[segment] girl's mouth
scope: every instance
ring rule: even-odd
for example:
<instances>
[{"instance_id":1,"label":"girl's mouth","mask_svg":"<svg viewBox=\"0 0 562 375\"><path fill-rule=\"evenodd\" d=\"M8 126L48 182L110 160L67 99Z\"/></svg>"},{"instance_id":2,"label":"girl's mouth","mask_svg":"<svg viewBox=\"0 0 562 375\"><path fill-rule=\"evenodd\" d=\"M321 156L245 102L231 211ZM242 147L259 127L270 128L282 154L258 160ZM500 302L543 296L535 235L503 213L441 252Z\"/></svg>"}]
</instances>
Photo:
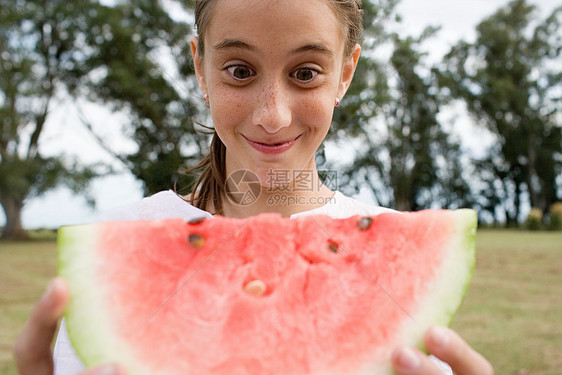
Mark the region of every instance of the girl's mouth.
<instances>
[{"instance_id":1,"label":"girl's mouth","mask_svg":"<svg viewBox=\"0 0 562 375\"><path fill-rule=\"evenodd\" d=\"M255 149L265 154L279 154L284 152L290 149L296 142L300 135L295 138L285 141L278 142L272 143L264 143L252 140L244 137L249 144Z\"/></svg>"}]
</instances>

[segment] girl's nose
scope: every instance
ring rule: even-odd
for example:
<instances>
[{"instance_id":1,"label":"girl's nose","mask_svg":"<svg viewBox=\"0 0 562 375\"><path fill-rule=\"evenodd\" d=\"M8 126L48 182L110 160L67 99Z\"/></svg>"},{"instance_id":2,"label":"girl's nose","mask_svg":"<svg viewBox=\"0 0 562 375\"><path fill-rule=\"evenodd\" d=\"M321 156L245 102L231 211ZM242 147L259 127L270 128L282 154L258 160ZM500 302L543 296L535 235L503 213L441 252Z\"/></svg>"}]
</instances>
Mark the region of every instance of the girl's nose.
<instances>
[{"instance_id":1,"label":"girl's nose","mask_svg":"<svg viewBox=\"0 0 562 375\"><path fill-rule=\"evenodd\" d=\"M268 84L257 100L257 106L255 110L253 118L254 124L262 127L267 133L274 134L291 124L292 118L289 95L283 90L282 83L276 81Z\"/></svg>"}]
</instances>

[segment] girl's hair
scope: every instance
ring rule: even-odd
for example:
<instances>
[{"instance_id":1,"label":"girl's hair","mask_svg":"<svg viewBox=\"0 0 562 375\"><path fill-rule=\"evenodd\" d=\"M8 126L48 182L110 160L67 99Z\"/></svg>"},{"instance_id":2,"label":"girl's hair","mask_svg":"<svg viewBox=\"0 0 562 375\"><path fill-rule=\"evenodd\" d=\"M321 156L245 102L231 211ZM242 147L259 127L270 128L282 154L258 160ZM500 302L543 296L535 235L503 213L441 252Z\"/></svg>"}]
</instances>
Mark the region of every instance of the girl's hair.
<instances>
[{"instance_id":1,"label":"girl's hair","mask_svg":"<svg viewBox=\"0 0 562 375\"><path fill-rule=\"evenodd\" d=\"M195 182L188 201L196 207L207 211L212 204L214 214L223 215L223 199L225 195L226 175L226 147L214 131L209 154L198 164L186 172L191 172L203 170L201 174ZM332 9L340 22L345 43L344 52L346 58L350 56L355 45L360 42L363 29L363 13L361 0L324 0ZM204 55L204 40L207 28L211 19L214 6L220 0L196 0L195 7L195 23L199 37L198 46L199 57Z\"/></svg>"}]
</instances>

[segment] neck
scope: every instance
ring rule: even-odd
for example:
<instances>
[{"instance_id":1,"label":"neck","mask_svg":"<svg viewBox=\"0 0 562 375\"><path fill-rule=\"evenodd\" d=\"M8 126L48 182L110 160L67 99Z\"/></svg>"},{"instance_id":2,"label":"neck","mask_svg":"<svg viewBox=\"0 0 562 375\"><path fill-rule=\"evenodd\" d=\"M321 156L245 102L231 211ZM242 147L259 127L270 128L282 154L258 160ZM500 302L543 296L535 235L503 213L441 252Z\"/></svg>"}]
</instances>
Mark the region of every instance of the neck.
<instances>
[{"instance_id":1,"label":"neck","mask_svg":"<svg viewBox=\"0 0 562 375\"><path fill-rule=\"evenodd\" d=\"M322 184L316 170L307 171L307 176L300 175L286 184L273 186L260 186L256 193L244 194L248 192L233 190L237 194L232 194L224 200L223 206L224 216L233 217L247 217L267 212L278 213L284 217L288 217L294 214L318 208L328 203L335 193ZM229 192L233 191L232 186L229 186Z\"/></svg>"}]
</instances>

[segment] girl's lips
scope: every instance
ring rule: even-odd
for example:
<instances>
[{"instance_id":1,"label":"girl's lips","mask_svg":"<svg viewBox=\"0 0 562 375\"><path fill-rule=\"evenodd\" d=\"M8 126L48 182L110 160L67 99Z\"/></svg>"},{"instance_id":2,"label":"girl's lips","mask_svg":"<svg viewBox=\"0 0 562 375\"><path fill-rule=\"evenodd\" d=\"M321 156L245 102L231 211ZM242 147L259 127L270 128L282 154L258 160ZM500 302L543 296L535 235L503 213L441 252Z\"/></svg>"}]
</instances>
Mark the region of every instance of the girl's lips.
<instances>
[{"instance_id":1,"label":"girl's lips","mask_svg":"<svg viewBox=\"0 0 562 375\"><path fill-rule=\"evenodd\" d=\"M255 149L265 154L279 154L284 152L290 149L294 145L296 141L300 136L300 135L295 138L290 140L279 143L271 144L254 141L244 137L249 144Z\"/></svg>"}]
</instances>

